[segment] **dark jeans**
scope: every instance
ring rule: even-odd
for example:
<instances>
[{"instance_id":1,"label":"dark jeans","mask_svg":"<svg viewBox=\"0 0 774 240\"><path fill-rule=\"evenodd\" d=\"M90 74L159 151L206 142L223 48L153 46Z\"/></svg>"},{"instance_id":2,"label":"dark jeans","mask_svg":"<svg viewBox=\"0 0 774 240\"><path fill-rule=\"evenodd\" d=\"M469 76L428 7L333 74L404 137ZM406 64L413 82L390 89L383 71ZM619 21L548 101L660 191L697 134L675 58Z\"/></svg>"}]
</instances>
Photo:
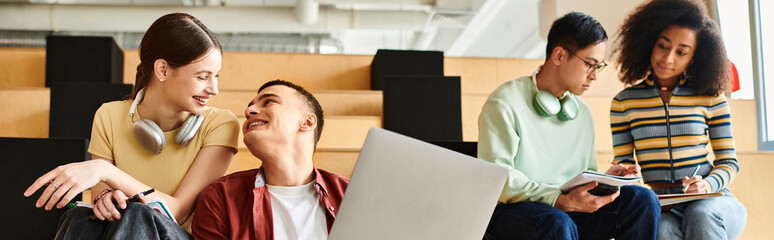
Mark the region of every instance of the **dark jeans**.
<instances>
[{"instance_id":1,"label":"dark jeans","mask_svg":"<svg viewBox=\"0 0 774 240\"><path fill-rule=\"evenodd\" d=\"M593 213L565 212L546 204L533 202L522 202L497 205L486 232L485 239L624 239L628 240L645 239L655 240L657 235L660 215L660 205L657 197L651 190L637 186L624 186L616 200Z\"/></svg>"},{"instance_id":2,"label":"dark jeans","mask_svg":"<svg viewBox=\"0 0 774 240\"><path fill-rule=\"evenodd\" d=\"M192 239L192 236L172 220L158 213L154 210L143 204L133 202L128 204L126 209L120 210L121 215L121 219L113 222L96 219L92 220L93 212L91 208L80 207L71 209L66 212L61 217L57 232L56 239L160 239Z\"/></svg>"}]
</instances>

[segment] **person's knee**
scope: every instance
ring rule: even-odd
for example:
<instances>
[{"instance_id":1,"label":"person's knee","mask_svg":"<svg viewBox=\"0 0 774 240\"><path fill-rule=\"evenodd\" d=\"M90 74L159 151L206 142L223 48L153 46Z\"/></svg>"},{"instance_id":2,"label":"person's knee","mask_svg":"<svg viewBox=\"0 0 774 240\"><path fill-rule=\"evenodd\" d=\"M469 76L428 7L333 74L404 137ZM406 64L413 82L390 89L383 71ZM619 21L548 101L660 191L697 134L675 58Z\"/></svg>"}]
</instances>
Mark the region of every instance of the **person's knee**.
<instances>
[{"instance_id":1,"label":"person's knee","mask_svg":"<svg viewBox=\"0 0 774 240\"><path fill-rule=\"evenodd\" d=\"M73 208L66 211L60 216L60 221L62 221L66 219L78 218L83 217L89 217L93 214L93 210L91 208L83 207L76 207L78 208Z\"/></svg>"},{"instance_id":2,"label":"person's knee","mask_svg":"<svg viewBox=\"0 0 774 240\"><path fill-rule=\"evenodd\" d=\"M66 227L72 224L78 224L83 221L90 219L93 215L93 211L91 208L81 207L70 209L64 212L60 217L59 228Z\"/></svg>"},{"instance_id":3,"label":"person's knee","mask_svg":"<svg viewBox=\"0 0 774 240\"><path fill-rule=\"evenodd\" d=\"M681 219L673 214L668 212L661 214L659 223L658 234L658 239L684 239L683 234L681 228Z\"/></svg>"},{"instance_id":4,"label":"person's knee","mask_svg":"<svg viewBox=\"0 0 774 240\"><path fill-rule=\"evenodd\" d=\"M656 203L658 202L658 196L651 190L643 187L637 186L623 186L621 189L621 193L622 195L627 194L638 200L648 201Z\"/></svg>"},{"instance_id":5,"label":"person's knee","mask_svg":"<svg viewBox=\"0 0 774 240\"><path fill-rule=\"evenodd\" d=\"M556 209L552 209L541 216L537 225L552 229L549 231L560 232L566 232L570 233L573 232L577 232L577 227L571 217L566 213L560 210Z\"/></svg>"},{"instance_id":6,"label":"person's knee","mask_svg":"<svg viewBox=\"0 0 774 240\"><path fill-rule=\"evenodd\" d=\"M651 190L643 187L635 186L625 186L621 188L621 196L625 196L630 198L630 202L634 203L641 206L646 206L650 208L657 209L660 211L660 204L657 195Z\"/></svg>"},{"instance_id":7,"label":"person's knee","mask_svg":"<svg viewBox=\"0 0 774 240\"><path fill-rule=\"evenodd\" d=\"M705 205L700 205L696 206L696 204L692 204L692 205L686 208L684 212L684 218L691 219L703 219L708 220L713 219L722 221L723 217L723 211L716 207L712 207ZM704 222L709 222L707 221L701 221Z\"/></svg>"},{"instance_id":8,"label":"person's knee","mask_svg":"<svg viewBox=\"0 0 774 240\"><path fill-rule=\"evenodd\" d=\"M57 233L55 239L83 239L84 236L100 236L101 232L104 228L107 221L93 220L93 208L79 207L68 210L61 215L57 228Z\"/></svg>"},{"instance_id":9,"label":"person's knee","mask_svg":"<svg viewBox=\"0 0 774 240\"><path fill-rule=\"evenodd\" d=\"M144 204L137 202L128 202L126 208L125 207L124 211L143 211L148 208Z\"/></svg>"},{"instance_id":10,"label":"person's knee","mask_svg":"<svg viewBox=\"0 0 774 240\"><path fill-rule=\"evenodd\" d=\"M153 216L154 212L156 211L144 204L136 202L128 202L126 208L120 211L122 216L121 215L122 219L127 218L133 218Z\"/></svg>"},{"instance_id":11,"label":"person's knee","mask_svg":"<svg viewBox=\"0 0 774 240\"><path fill-rule=\"evenodd\" d=\"M619 204L624 204L623 207L628 211L632 211L633 214L650 219L653 221L657 222L661 214L661 206L657 195L651 190L643 187L635 186L623 186L621 190L620 200ZM619 202L619 199L615 200Z\"/></svg>"},{"instance_id":12,"label":"person's knee","mask_svg":"<svg viewBox=\"0 0 774 240\"><path fill-rule=\"evenodd\" d=\"M512 239L516 238L525 239L552 239L557 237L565 239L577 239L577 227L568 214L551 206L542 203L524 202L505 205L502 204L498 206L487 229L486 239Z\"/></svg>"}]
</instances>

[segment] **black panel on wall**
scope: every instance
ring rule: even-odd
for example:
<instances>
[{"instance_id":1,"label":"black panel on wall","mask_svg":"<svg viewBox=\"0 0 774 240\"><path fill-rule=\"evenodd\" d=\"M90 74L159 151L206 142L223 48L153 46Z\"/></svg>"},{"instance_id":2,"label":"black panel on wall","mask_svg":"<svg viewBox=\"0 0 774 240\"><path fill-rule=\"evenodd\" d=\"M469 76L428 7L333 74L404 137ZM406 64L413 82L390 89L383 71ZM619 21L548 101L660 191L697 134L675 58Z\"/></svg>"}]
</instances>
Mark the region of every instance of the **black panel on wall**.
<instances>
[{"instance_id":1,"label":"black panel on wall","mask_svg":"<svg viewBox=\"0 0 774 240\"><path fill-rule=\"evenodd\" d=\"M393 50L379 49L376 54L371 64L371 90L384 90L384 85L385 77L392 76L410 75L415 76L421 75L434 76L444 76L443 60L444 60L443 52L437 51L422 51L400 50Z\"/></svg>"},{"instance_id":2,"label":"black panel on wall","mask_svg":"<svg viewBox=\"0 0 774 240\"><path fill-rule=\"evenodd\" d=\"M461 102L460 77L401 76L386 77L383 94L383 120L384 128L399 133L425 141L462 141Z\"/></svg>"},{"instance_id":3,"label":"black panel on wall","mask_svg":"<svg viewBox=\"0 0 774 240\"><path fill-rule=\"evenodd\" d=\"M57 36L51 35L46 37L46 86L50 87L51 83L62 82L77 82L110 83L118 84L123 83L123 74L124 56L122 51L118 46L112 37L74 36Z\"/></svg>"},{"instance_id":4,"label":"black panel on wall","mask_svg":"<svg viewBox=\"0 0 774 240\"><path fill-rule=\"evenodd\" d=\"M473 142L451 141L430 141L429 143L451 150L476 158L477 158L477 146L478 146L477 142Z\"/></svg>"},{"instance_id":5,"label":"black panel on wall","mask_svg":"<svg viewBox=\"0 0 774 240\"><path fill-rule=\"evenodd\" d=\"M0 234L10 239L54 239L61 214L65 212L66 208L47 211L42 208L36 208L35 204L44 188L29 197L24 197L23 193L36 179L59 165L90 159L87 152L88 140L82 139L43 139L21 138L0 138L0 152L6 161L6 166L0 168L0 180L4 183L3 190L5 194L0 200L0 206L3 206L3 215L0 219ZM81 200L79 193L73 200Z\"/></svg>"},{"instance_id":6,"label":"black panel on wall","mask_svg":"<svg viewBox=\"0 0 774 240\"><path fill-rule=\"evenodd\" d=\"M65 137L90 139L92 124L95 112L102 104L107 102L124 99L132 93L133 86L126 84L86 83L54 83L51 87L49 126L49 137Z\"/></svg>"}]
</instances>

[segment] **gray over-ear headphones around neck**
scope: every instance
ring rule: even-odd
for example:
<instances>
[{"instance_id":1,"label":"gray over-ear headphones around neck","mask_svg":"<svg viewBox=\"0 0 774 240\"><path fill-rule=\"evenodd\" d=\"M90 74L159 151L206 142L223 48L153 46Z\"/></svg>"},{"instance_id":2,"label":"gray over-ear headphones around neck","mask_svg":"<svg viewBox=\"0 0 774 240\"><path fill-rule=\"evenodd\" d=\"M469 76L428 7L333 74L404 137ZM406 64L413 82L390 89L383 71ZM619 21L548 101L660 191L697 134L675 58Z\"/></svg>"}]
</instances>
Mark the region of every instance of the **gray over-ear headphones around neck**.
<instances>
[{"instance_id":1,"label":"gray over-ear headphones around neck","mask_svg":"<svg viewBox=\"0 0 774 240\"><path fill-rule=\"evenodd\" d=\"M565 121L576 119L579 111L579 107L577 101L573 93L565 92L561 98L557 98L551 93L547 91L538 89L538 91L533 98L533 106L540 115L546 117L551 117L556 115L560 120ZM536 89L537 89L537 80L536 76L542 67L542 66L532 73L531 77Z\"/></svg>"},{"instance_id":2,"label":"gray over-ear headphones around neck","mask_svg":"<svg viewBox=\"0 0 774 240\"><path fill-rule=\"evenodd\" d=\"M164 133L156 123L147 119L140 119L135 122L134 119L134 113L136 108L143 98L145 89L138 90L138 92L129 110L129 115L132 122L133 133L135 137L145 150L153 154L159 154L166 145L166 138ZM188 145L195 135L203 122L203 117L195 114L190 114L178 131L175 137L177 144L181 146L184 146Z\"/></svg>"}]
</instances>

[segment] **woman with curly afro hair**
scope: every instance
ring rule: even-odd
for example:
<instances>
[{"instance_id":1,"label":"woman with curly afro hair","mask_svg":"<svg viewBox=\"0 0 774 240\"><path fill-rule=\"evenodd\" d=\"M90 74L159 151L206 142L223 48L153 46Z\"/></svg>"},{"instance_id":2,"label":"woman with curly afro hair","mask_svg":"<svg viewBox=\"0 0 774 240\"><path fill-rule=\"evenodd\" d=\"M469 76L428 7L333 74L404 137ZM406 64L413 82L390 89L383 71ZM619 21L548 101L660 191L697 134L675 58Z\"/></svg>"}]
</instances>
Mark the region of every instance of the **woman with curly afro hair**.
<instances>
[{"instance_id":1,"label":"woman with curly afro hair","mask_svg":"<svg viewBox=\"0 0 774 240\"><path fill-rule=\"evenodd\" d=\"M627 17L614 44L614 51L620 68L619 79L628 86L613 99L610 112L611 126L616 164L640 164L643 180L658 194L707 193L721 192L725 195L675 205L668 211L662 213L659 228L659 239L732 239L740 236L746 221L746 209L731 193L727 186L735 177L739 170L730 123L730 111L724 93L728 80L729 65L724 46L717 24L707 16L706 6L699 0L653 0L643 4ZM708 156L707 143L712 145L714 162Z\"/></svg>"}]
</instances>

